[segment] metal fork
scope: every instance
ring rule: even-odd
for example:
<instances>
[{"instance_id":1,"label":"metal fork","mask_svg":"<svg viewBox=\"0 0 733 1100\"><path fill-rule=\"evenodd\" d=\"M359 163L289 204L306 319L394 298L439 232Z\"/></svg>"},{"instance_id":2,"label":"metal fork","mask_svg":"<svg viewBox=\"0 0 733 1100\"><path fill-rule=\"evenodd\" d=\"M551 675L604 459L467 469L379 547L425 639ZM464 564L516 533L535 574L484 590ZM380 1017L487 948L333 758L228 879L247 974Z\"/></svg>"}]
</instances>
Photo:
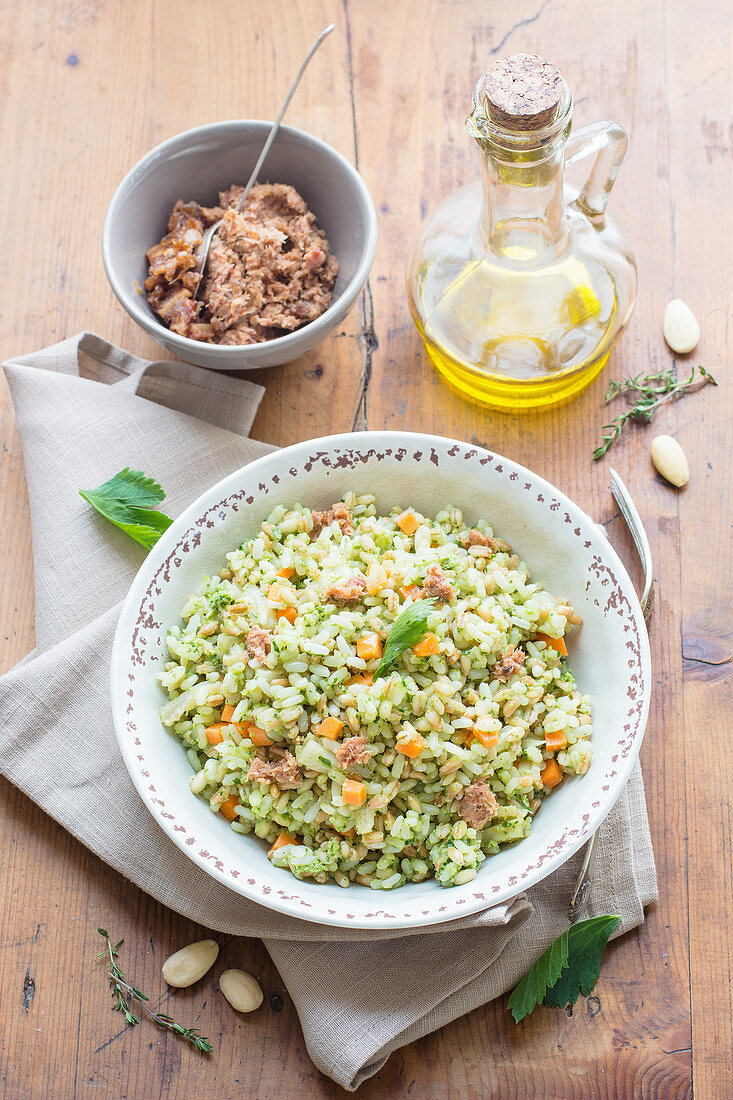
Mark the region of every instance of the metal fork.
<instances>
[{"instance_id":1,"label":"metal fork","mask_svg":"<svg viewBox=\"0 0 733 1100\"><path fill-rule=\"evenodd\" d=\"M640 601L644 621L648 624L652 613L654 598L654 589L652 559L650 546L643 524L632 499L623 481L617 472L610 468L611 491L627 524L641 561L644 575L644 585ZM585 901L592 882L592 862L598 834L596 830L587 844L579 875L570 898L568 912L571 923L577 919Z\"/></svg>"}]
</instances>

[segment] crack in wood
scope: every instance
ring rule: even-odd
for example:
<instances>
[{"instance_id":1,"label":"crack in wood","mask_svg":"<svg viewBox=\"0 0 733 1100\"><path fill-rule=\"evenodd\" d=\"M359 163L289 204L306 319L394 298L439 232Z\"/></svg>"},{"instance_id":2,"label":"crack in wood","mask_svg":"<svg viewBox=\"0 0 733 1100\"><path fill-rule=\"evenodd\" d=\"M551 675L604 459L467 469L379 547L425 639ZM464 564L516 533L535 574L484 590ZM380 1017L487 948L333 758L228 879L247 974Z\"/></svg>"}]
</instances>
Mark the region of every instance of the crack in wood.
<instances>
[{"instance_id":1,"label":"crack in wood","mask_svg":"<svg viewBox=\"0 0 733 1100\"><path fill-rule=\"evenodd\" d=\"M30 937L5 943L0 943L0 949L13 948L13 947L26 946L30 944L37 944L40 934L41 924L37 923L35 933Z\"/></svg>"},{"instance_id":2,"label":"crack in wood","mask_svg":"<svg viewBox=\"0 0 733 1100\"><path fill-rule=\"evenodd\" d=\"M368 392L372 375L373 355L378 346L378 341L374 328L373 296L368 282L362 295L362 316L363 324L361 337L364 347L364 359L357 402L352 423L352 431L367 430L368 424Z\"/></svg>"},{"instance_id":3,"label":"crack in wood","mask_svg":"<svg viewBox=\"0 0 733 1100\"><path fill-rule=\"evenodd\" d=\"M532 16L522 20L513 25L506 33L497 46L493 48L489 51L490 55L494 55L499 52L514 33L522 27L527 26L537 21L545 9L551 2L551 0L545 0L536 13Z\"/></svg>"},{"instance_id":4,"label":"crack in wood","mask_svg":"<svg viewBox=\"0 0 733 1100\"><path fill-rule=\"evenodd\" d=\"M359 155L354 84L353 59L353 48L350 17L348 0L342 0L342 6L344 14L346 31L347 63L349 90L349 98L351 110L355 165L358 171L359 165Z\"/></svg>"},{"instance_id":5,"label":"crack in wood","mask_svg":"<svg viewBox=\"0 0 733 1100\"><path fill-rule=\"evenodd\" d=\"M367 430L368 424L367 402L372 373L373 353L379 345L374 328L374 318L373 297L369 280L367 280L361 298L362 327L360 338L364 348L364 359L356 404L352 421L352 431ZM355 166L359 171L359 148L354 83L353 48L349 7L348 0L342 0L346 31L349 95L351 110Z\"/></svg>"},{"instance_id":6,"label":"crack in wood","mask_svg":"<svg viewBox=\"0 0 733 1100\"><path fill-rule=\"evenodd\" d=\"M700 664L712 667L720 667L730 663L733 659L732 655L719 660L708 659L700 657L693 657L688 655L683 652L683 661L695 664Z\"/></svg>"}]
</instances>

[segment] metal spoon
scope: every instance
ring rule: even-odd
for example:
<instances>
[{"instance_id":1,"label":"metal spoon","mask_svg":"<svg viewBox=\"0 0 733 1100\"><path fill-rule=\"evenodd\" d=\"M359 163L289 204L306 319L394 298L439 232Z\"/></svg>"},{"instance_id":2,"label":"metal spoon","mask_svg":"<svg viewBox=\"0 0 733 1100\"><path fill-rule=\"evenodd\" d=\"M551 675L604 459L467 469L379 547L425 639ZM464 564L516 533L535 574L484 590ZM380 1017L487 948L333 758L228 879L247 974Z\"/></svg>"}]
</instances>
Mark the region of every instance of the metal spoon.
<instances>
[{"instance_id":1,"label":"metal spoon","mask_svg":"<svg viewBox=\"0 0 733 1100\"><path fill-rule=\"evenodd\" d=\"M641 519L626 486L617 472L610 468L611 491L628 526L641 561L644 574L644 586L640 600L644 621L648 624L652 613L654 596L652 557L649 542ZM571 924L576 920L583 906L592 880L591 867L598 834L597 830L588 842L578 878L570 898L568 913Z\"/></svg>"},{"instance_id":2,"label":"metal spoon","mask_svg":"<svg viewBox=\"0 0 733 1100\"><path fill-rule=\"evenodd\" d=\"M281 122L305 70L313 55L327 36L335 29L335 24L331 23L320 34L311 47L301 65L278 115L272 127L255 166L245 187L234 207L234 211L240 211L250 191L256 180L273 142L278 132ZM212 239L222 223L221 219L208 228L204 235L198 254L197 272L200 277L194 297L196 299L204 281L203 277L207 262Z\"/></svg>"}]
</instances>

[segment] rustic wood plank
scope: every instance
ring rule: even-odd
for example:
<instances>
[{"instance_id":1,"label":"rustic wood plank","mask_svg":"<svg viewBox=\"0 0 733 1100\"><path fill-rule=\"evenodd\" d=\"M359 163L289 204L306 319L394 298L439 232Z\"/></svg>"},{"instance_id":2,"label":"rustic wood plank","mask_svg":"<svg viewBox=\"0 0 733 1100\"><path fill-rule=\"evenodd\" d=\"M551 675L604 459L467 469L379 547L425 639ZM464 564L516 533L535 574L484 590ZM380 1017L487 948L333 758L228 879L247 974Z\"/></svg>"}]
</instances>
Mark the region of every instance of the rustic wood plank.
<instances>
[{"instance_id":1,"label":"rustic wood plank","mask_svg":"<svg viewBox=\"0 0 733 1100\"><path fill-rule=\"evenodd\" d=\"M684 785L689 843L687 887L690 911L690 972L693 1027L693 1064L696 1096L733 1096L733 954L729 917L733 904L733 841L729 793L733 786L733 764L729 750L729 718L733 704L733 647L729 611L733 601L730 561L732 507L728 455L732 393L728 347L729 301L726 284L733 257L730 232L720 232L733 197L732 176L730 13L709 3L697 11L695 50L685 48L686 21L673 5L667 8L669 119L669 177L673 200L673 291L692 305L703 327L700 347L677 364L680 373L700 361L714 373L720 387L697 405L681 402L668 422L691 458L691 482L679 497L681 539L679 548L681 632L684 684ZM699 765L700 754L715 763L709 773Z\"/></svg>"},{"instance_id":2,"label":"rustic wood plank","mask_svg":"<svg viewBox=\"0 0 733 1100\"><path fill-rule=\"evenodd\" d=\"M108 199L121 176L147 148L175 132L217 117L272 116L306 45L331 17L339 23L324 64L308 73L288 117L357 160L379 208L381 238L368 296L335 339L293 365L250 375L268 387L253 434L279 444L354 427L417 427L490 445L547 476L601 521L633 570L633 551L607 491L607 470L588 461L601 422L602 382L567 408L529 418L496 416L461 402L433 374L409 318L402 284L406 249L425 211L478 170L463 124L473 82L495 51L541 50L559 63L575 88L577 124L612 116L631 130L632 148L611 203L640 260L640 296L634 321L609 367L614 376L670 362L659 333L663 305L674 294L690 297L705 328L699 359L714 370L727 341L725 289L730 253L719 219L730 203L730 152L723 110L730 87L723 9L602 1L586 12L567 0L515 4L346 0L340 5L300 2L240 5L240 24L224 0L202 5L57 1L5 6L0 73L4 121L0 134L3 242L7 270L24 272L8 284L0 325L0 352L6 358L90 327L144 356L159 352L118 307L103 275L98 232ZM651 636L658 687L643 756L660 882L660 900L643 927L610 948L597 994L570 1018L542 1010L517 1029L499 1001L396 1053L360 1096L688 1097L691 1093L690 980L692 984L695 1082L701 1095L731 1094L731 949L726 917L731 905L730 823L725 811L711 822L709 803L733 781L724 739L724 679L732 653L724 613L731 600L725 553L730 516L722 407L731 408L723 386L663 412L658 429L680 434L691 460L694 480L678 495L651 475L647 432L635 432L613 455L647 522L661 589ZM0 908L0 980L10 1007L0 1045L3 1093L8 1098L86 1096L103 1087L116 1096L272 1095L274 1091L321 1098L347 1095L315 1070L306 1053L296 1014L260 942L222 938L221 962L197 989L169 995L158 970L166 954L206 931L170 912L119 878L7 784L0 782L0 837L9 856ZM0 667L8 668L33 645L32 558L22 458L4 381L0 390ZM125 969L144 987L216 1040L217 1056L208 1062L149 1025L121 1032L95 955L98 924L125 938ZM235 1019L215 988L219 970L237 963L261 977L266 1006L251 1018ZM716 760L714 790L697 777L699 757ZM192 42L200 49L196 83L183 79Z\"/></svg>"}]
</instances>

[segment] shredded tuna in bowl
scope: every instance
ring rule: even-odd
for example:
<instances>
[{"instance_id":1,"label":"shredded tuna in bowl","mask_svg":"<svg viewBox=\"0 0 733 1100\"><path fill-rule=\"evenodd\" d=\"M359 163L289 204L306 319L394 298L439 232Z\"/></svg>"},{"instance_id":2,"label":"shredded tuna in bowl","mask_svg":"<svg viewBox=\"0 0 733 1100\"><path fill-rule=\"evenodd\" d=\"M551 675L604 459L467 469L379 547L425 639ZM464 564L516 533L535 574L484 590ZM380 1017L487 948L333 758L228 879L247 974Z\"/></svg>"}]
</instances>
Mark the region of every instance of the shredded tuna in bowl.
<instances>
[{"instance_id":1,"label":"shredded tuna in bowl","mask_svg":"<svg viewBox=\"0 0 733 1100\"><path fill-rule=\"evenodd\" d=\"M330 305L339 269L323 232L300 194L291 185L266 183L253 186L240 210L234 209L244 188L234 185L219 194L219 205L210 209L194 201L177 200L168 220L166 236L146 252L150 272L144 284L150 305L171 330L191 339L227 345L247 345L279 338L320 317ZM212 240L203 281L198 269L198 251L207 228L222 221Z\"/></svg>"},{"instance_id":2,"label":"shredded tuna in bowl","mask_svg":"<svg viewBox=\"0 0 733 1100\"><path fill-rule=\"evenodd\" d=\"M161 710L162 721L182 741L194 772L189 786L239 834L253 834L269 843L272 863L302 878L388 890L433 876L444 887L473 881L482 862L502 845L524 839L541 804L566 777L585 774L591 762L591 701L579 692L567 661L564 634L581 619L568 604L547 592L483 517L469 528L460 509L446 506L432 519L409 507L395 506L388 515L378 516L374 496L349 491L327 511L278 505L253 535L227 555L219 574L204 579L182 608L183 625L172 626L166 639L171 659L157 678L170 697ZM390 633L402 614L427 596L424 631L379 675L379 668Z\"/></svg>"},{"instance_id":3,"label":"shredded tuna in bowl","mask_svg":"<svg viewBox=\"0 0 733 1100\"><path fill-rule=\"evenodd\" d=\"M140 795L170 840L200 869L243 897L309 921L356 928L417 927L455 919L512 897L558 870L590 837L623 792L644 734L651 680L648 641L633 585L601 529L560 491L520 465L476 446L417 433L365 432L310 441L266 455L205 492L168 529L149 553L123 607L113 653L112 705L121 752ZM418 638L390 657L389 634L402 614L430 599Z\"/></svg>"}]
</instances>

